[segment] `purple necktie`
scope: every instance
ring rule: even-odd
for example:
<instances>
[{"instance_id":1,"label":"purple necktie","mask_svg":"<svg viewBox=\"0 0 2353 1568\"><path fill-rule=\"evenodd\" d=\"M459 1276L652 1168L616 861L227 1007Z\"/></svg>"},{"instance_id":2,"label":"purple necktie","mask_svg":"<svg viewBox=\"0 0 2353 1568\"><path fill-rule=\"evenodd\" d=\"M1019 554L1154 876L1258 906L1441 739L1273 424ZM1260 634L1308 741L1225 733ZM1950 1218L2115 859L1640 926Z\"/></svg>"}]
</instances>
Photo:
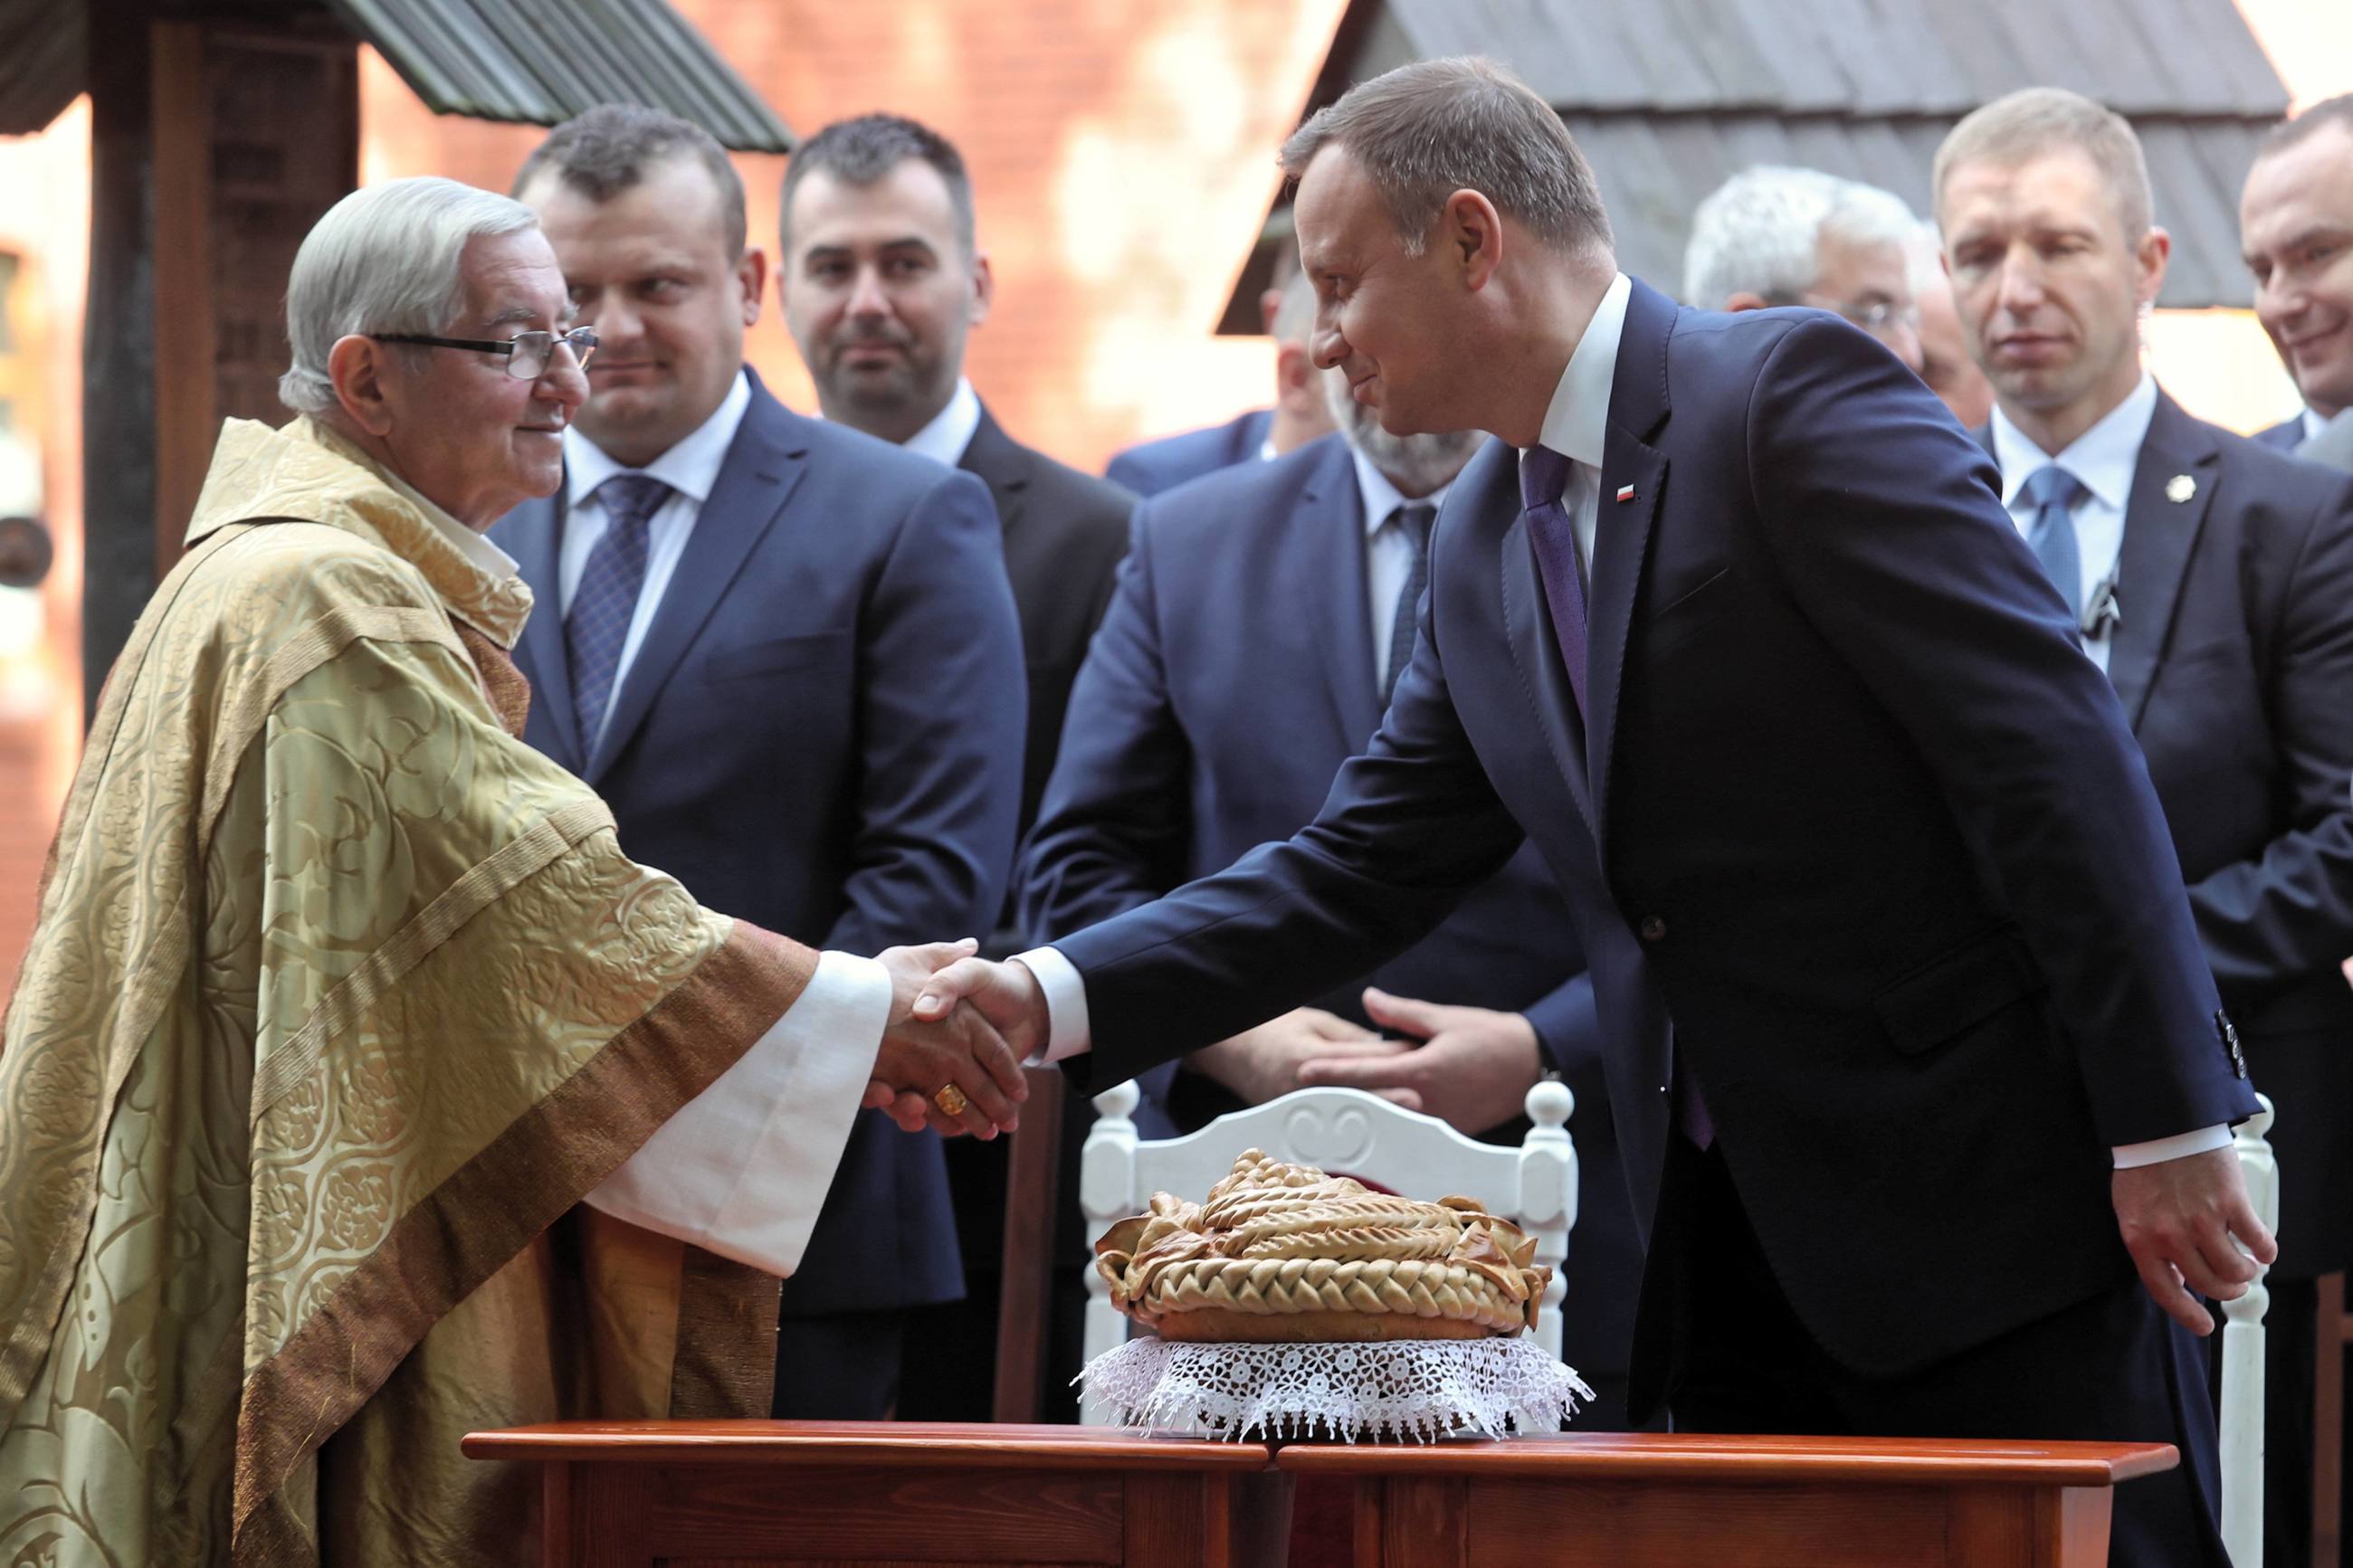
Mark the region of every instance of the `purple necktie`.
<instances>
[{"instance_id":1,"label":"purple necktie","mask_svg":"<svg viewBox=\"0 0 2353 1568\"><path fill-rule=\"evenodd\" d=\"M1563 662L1582 719L1587 700L1587 610L1585 588L1579 567L1573 521L1562 500L1573 464L1568 458L1540 445L1526 448L1519 466L1524 511Z\"/></svg>"},{"instance_id":2,"label":"purple necktie","mask_svg":"<svg viewBox=\"0 0 2353 1568\"><path fill-rule=\"evenodd\" d=\"M1582 717L1587 702L1587 600L1577 557L1573 521L1562 501L1572 466L1570 458L1540 445L1526 449L1519 467L1524 507L1542 582L1566 669ZM1674 1123L1685 1138L1704 1152L1715 1137L1712 1119L1693 1075L1682 1066L1678 1050L1672 1094Z\"/></svg>"}]
</instances>

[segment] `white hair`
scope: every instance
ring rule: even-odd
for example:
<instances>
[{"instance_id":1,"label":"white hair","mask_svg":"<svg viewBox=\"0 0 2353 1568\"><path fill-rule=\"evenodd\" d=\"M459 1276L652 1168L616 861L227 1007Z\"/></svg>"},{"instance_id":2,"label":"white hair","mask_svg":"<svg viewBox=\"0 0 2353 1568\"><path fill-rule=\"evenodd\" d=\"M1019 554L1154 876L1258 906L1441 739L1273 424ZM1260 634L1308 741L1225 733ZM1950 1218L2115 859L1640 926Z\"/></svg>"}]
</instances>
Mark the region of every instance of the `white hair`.
<instances>
[{"instance_id":1,"label":"white hair","mask_svg":"<svg viewBox=\"0 0 2353 1568\"><path fill-rule=\"evenodd\" d=\"M1921 219L1916 223L1905 243L1907 275L1915 300L1925 293L1947 284L1942 262L1943 242L1939 227L1933 219Z\"/></svg>"},{"instance_id":2,"label":"white hair","mask_svg":"<svg viewBox=\"0 0 2353 1568\"><path fill-rule=\"evenodd\" d=\"M1737 173L1700 203L1685 257L1684 302L1702 308L1721 310L1735 293L1752 293L1773 304L1793 304L1815 286L1819 274L1819 245L1825 235L1854 245L1908 244L1917 221L1903 200L1880 188L1800 166L1758 165Z\"/></svg>"},{"instance_id":3,"label":"white hair","mask_svg":"<svg viewBox=\"0 0 2353 1568\"><path fill-rule=\"evenodd\" d=\"M288 287L288 331L292 362L278 384L280 401L297 413L316 414L336 405L327 363L334 342L348 335L375 332L441 332L463 302L462 255L468 241L534 228L538 220L532 209L510 198L448 179L425 176L391 181L353 192L332 206L307 235L295 258Z\"/></svg>"}]
</instances>

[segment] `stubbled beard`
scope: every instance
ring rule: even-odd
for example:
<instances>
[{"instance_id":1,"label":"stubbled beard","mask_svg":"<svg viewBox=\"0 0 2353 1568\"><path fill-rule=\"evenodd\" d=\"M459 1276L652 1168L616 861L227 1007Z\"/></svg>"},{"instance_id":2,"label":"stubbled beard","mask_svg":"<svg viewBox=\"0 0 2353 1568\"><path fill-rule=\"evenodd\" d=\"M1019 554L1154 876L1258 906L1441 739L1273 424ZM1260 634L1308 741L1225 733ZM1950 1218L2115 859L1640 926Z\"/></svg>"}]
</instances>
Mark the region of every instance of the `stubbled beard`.
<instances>
[{"instance_id":1,"label":"stubbled beard","mask_svg":"<svg viewBox=\"0 0 2353 1568\"><path fill-rule=\"evenodd\" d=\"M1376 411L1354 398L1345 374L1337 368L1322 372L1324 400L1343 439L1408 495L1425 495L1453 479L1485 437L1478 430L1403 436L1390 434L1379 425Z\"/></svg>"}]
</instances>

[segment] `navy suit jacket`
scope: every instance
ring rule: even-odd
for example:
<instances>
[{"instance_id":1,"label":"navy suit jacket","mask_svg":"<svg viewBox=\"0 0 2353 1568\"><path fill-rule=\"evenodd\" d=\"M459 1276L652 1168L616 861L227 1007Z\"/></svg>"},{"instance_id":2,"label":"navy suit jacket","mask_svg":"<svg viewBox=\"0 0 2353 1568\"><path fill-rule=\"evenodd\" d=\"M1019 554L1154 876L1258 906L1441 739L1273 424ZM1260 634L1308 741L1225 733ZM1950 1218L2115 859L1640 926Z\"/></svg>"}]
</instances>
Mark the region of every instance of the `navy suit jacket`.
<instances>
[{"instance_id":1,"label":"navy suit jacket","mask_svg":"<svg viewBox=\"0 0 2353 1568\"><path fill-rule=\"evenodd\" d=\"M1259 460L1271 424L1271 409L1250 411L1223 425L1142 443L1114 455L1106 468L1106 478L1145 498L1223 468Z\"/></svg>"},{"instance_id":2,"label":"navy suit jacket","mask_svg":"<svg viewBox=\"0 0 2353 1568\"><path fill-rule=\"evenodd\" d=\"M624 851L675 876L702 902L808 943L868 955L892 945L987 931L1002 903L1016 834L1024 709L1021 647L993 505L980 480L842 426L791 413L754 379L752 401L593 754L585 754L574 717L557 589L563 495L522 506L492 529L539 599L515 655L535 692L524 739L586 779L612 805ZM798 1273L785 1284L786 1311L800 1315L954 1300L964 1290L941 1152L934 1134L904 1135L879 1112L860 1113Z\"/></svg>"},{"instance_id":3,"label":"navy suit jacket","mask_svg":"<svg viewBox=\"0 0 2353 1568\"><path fill-rule=\"evenodd\" d=\"M2267 447L2291 453L2306 439L2306 433L2301 415L2255 432L2249 438Z\"/></svg>"},{"instance_id":4,"label":"navy suit jacket","mask_svg":"<svg viewBox=\"0 0 2353 1568\"><path fill-rule=\"evenodd\" d=\"M2353 480L2198 420L2161 395L2135 468L2119 564L2110 673L2167 814L2202 942L2225 1005L2242 1030L2252 1074L2280 1110L2272 1136L2281 1166L2281 1278L2311 1278L2353 1262L2353 994L2338 966L2353 951Z\"/></svg>"},{"instance_id":5,"label":"navy suit jacket","mask_svg":"<svg viewBox=\"0 0 2353 1568\"><path fill-rule=\"evenodd\" d=\"M1868 334L1820 311L1693 311L1637 283L1615 366L1590 595L1588 729L1567 686L1521 513L1514 452L1491 442L1459 479L1438 519L1419 645L1368 752L1346 764L1316 823L1219 875L1057 943L1083 976L1099 1058L1073 1058L1073 1072L1113 1081L1297 1004L1412 945L1532 837L1568 895L1593 977L1615 1121L1639 1219L1654 1217L1679 1055L1705 1094L1734 1186L1788 1301L1820 1345L1852 1371L1885 1376L1923 1366L2131 1279L2110 1204L2110 1149L2251 1115L2158 803L2112 688L2079 650L2067 611L1998 501L1991 464L1932 394Z\"/></svg>"},{"instance_id":6,"label":"navy suit jacket","mask_svg":"<svg viewBox=\"0 0 2353 1568\"><path fill-rule=\"evenodd\" d=\"M1083 928L1229 865L1256 844L1288 837L1314 819L1342 764L1368 742L1380 722L1360 490L1347 445L1330 435L1275 461L1224 470L1147 500L1140 510L1116 595L1078 679L1064 746L1016 879L1024 927L1036 942ZM1523 1012L1578 1098L1574 1122L1583 1183L1568 1299L1575 1361L1590 1372L1623 1373L1641 1265L1610 1122L1592 993L1567 907L1534 847L1525 847L1428 937L1371 973L1356 975L1316 1004L1361 1023L1364 984L1412 998Z\"/></svg>"},{"instance_id":7,"label":"navy suit jacket","mask_svg":"<svg viewBox=\"0 0 2353 1568\"><path fill-rule=\"evenodd\" d=\"M1000 522L1007 569L1020 623L1027 671L1028 725L1019 822L1025 831L1032 819L1054 761L1072 683L1110 599L1119 562L1125 552L1135 497L1116 484L1077 471L1011 439L984 406L980 422L957 466L987 482Z\"/></svg>"}]
</instances>

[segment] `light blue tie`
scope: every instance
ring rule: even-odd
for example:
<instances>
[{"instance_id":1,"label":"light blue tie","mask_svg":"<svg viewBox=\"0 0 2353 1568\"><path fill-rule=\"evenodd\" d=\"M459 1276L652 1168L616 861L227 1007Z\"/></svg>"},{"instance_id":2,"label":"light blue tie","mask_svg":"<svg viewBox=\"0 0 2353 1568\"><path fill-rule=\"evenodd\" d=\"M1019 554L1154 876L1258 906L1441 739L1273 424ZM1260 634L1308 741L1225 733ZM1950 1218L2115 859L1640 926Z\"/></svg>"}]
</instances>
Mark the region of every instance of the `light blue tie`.
<instances>
[{"instance_id":1,"label":"light blue tie","mask_svg":"<svg viewBox=\"0 0 2353 1568\"><path fill-rule=\"evenodd\" d=\"M2089 492L2079 479L2064 468L2052 463L2029 476L2021 489L2035 510L2027 540L2073 613L2079 620L2083 612L2081 556L2073 510Z\"/></svg>"}]
</instances>

